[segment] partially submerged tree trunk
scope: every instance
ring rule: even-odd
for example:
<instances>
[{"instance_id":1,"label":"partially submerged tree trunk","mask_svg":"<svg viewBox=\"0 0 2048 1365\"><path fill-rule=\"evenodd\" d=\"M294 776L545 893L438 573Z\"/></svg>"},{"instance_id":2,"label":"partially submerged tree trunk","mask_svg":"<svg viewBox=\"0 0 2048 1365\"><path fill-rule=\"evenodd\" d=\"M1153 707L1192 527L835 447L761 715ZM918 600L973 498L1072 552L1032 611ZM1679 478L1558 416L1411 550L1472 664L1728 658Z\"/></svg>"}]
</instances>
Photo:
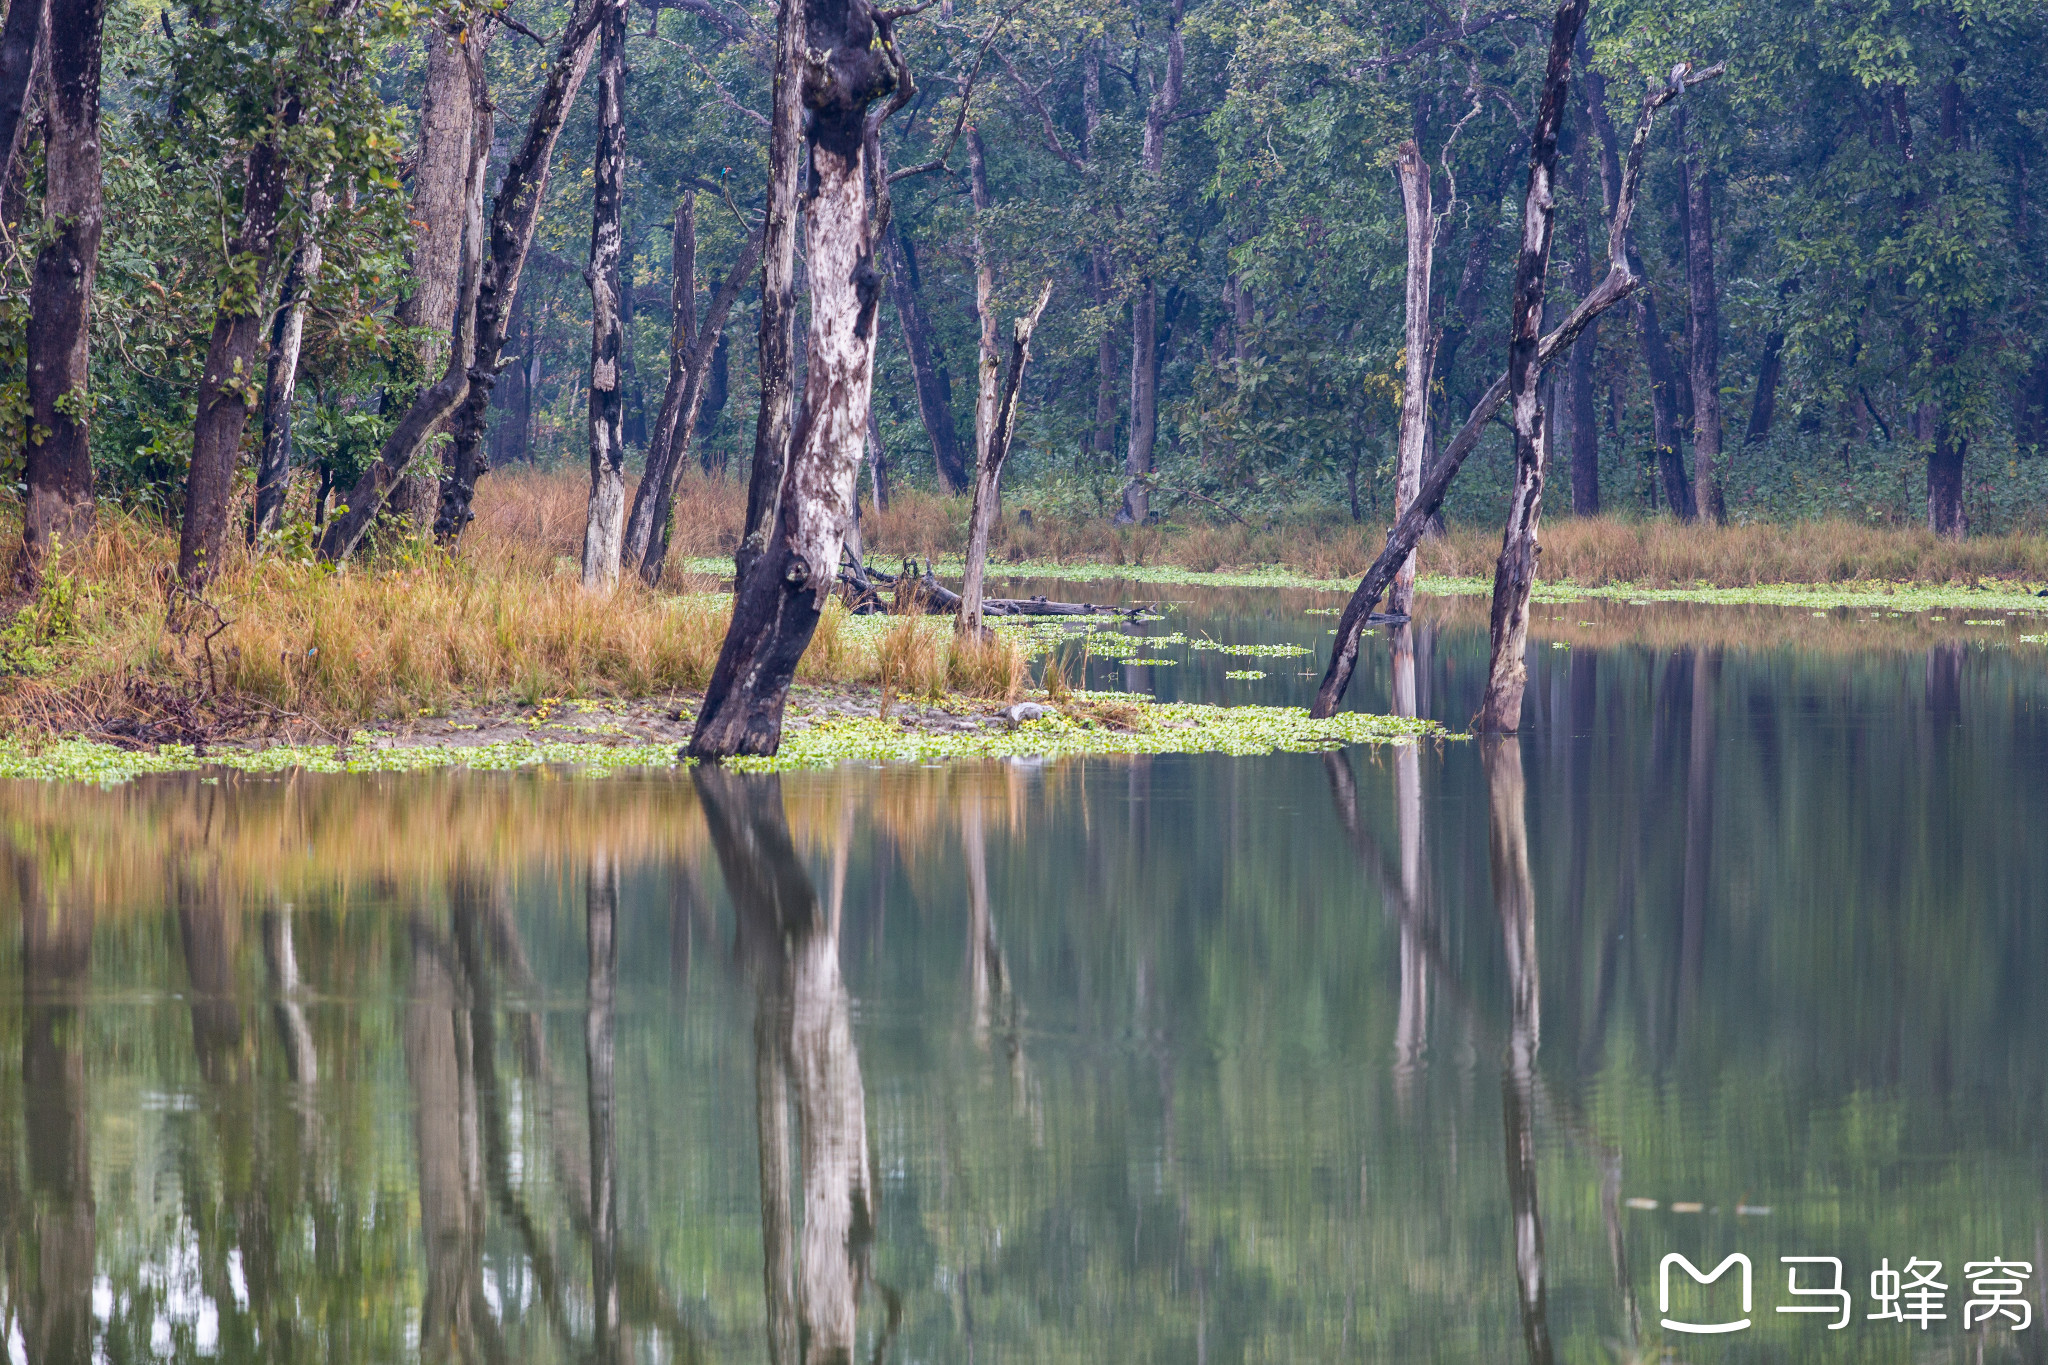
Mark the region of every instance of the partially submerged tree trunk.
<instances>
[{"instance_id":1,"label":"partially submerged tree trunk","mask_svg":"<svg viewBox=\"0 0 2048 1365\"><path fill-rule=\"evenodd\" d=\"M1412 504L1420 488L1430 440L1430 389L1433 354L1429 319L1435 231L1429 168L1416 142L1408 141L1397 148L1395 170L1403 200L1406 228L1405 371L1396 460L1395 513L1397 517ZM1416 569L1412 553L1401 565L1391 586L1390 611L1405 617L1411 609Z\"/></svg>"},{"instance_id":2,"label":"partially submerged tree trunk","mask_svg":"<svg viewBox=\"0 0 2048 1365\"><path fill-rule=\"evenodd\" d=\"M1530 146L1530 166L1511 312L1508 382L1514 438L1514 478L1502 548L1494 580L1490 629L1491 654L1488 684L1473 726L1480 733L1518 730L1526 677L1524 662L1528 605L1536 574L1541 501L1547 471L1549 434L1540 394L1542 323L1554 221L1554 181L1574 45L1589 0L1565 0L1554 20L1551 46Z\"/></svg>"},{"instance_id":3,"label":"partially submerged tree trunk","mask_svg":"<svg viewBox=\"0 0 2048 1365\"><path fill-rule=\"evenodd\" d=\"M1336 714L1355 668L1360 638L1380 598L1442 504L1445 493L1509 391L1509 376L1501 375L1475 405L1467 421L1425 475L1414 504L1402 513L1389 533L1386 547L1368 570L1341 616L1331 657L1310 712L1317 719ZM1676 95L1676 91L1667 87L1646 99L1629 150L1626 168L1619 176L1615 210L1610 217L1608 274L1556 329L1541 338L1535 358L1538 365L1550 363L1594 319L1636 290L1642 282L1632 271L1624 247L1641 179L1643 158L1656 111ZM1720 76L1726 67L1719 63L1684 77L1684 89Z\"/></svg>"},{"instance_id":4,"label":"partially submerged tree trunk","mask_svg":"<svg viewBox=\"0 0 2048 1365\"><path fill-rule=\"evenodd\" d=\"M89 315L103 223L99 114L104 0L65 0L49 19L51 89L47 106L45 218L54 233L38 253L34 270L27 340L27 384L31 423L48 434L28 441L25 451L24 540L18 575L26 584L37 580L43 560L55 548L80 546L94 527L94 489L89 437Z\"/></svg>"},{"instance_id":5,"label":"partially submerged tree trunk","mask_svg":"<svg viewBox=\"0 0 2048 1365\"><path fill-rule=\"evenodd\" d=\"M292 416L305 321L324 255L318 232L324 220L325 195L315 193L309 222L291 259L280 295L280 304L272 324L251 535L251 542L278 529L290 480L292 448Z\"/></svg>"},{"instance_id":6,"label":"partially submerged tree trunk","mask_svg":"<svg viewBox=\"0 0 2048 1365\"><path fill-rule=\"evenodd\" d=\"M482 452L491 394L505 361L502 356L523 269L545 198L554 146L590 62L603 6L595 0L584 0L573 12L556 46L520 148L507 165L491 209L487 249L482 251L476 279L469 367L455 402L461 405L451 426L453 437L435 523L435 535L444 544L454 544L471 518L475 484L485 469ZM374 480L350 492L351 507L359 500L382 497ZM351 538L335 557L344 557L356 544ZM480 131L478 138L486 150L491 139ZM423 393L414 409L435 398ZM459 312L456 327L467 325Z\"/></svg>"},{"instance_id":7,"label":"partially submerged tree trunk","mask_svg":"<svg viewBox=\"0 0 2048 1365\"><path fill-rule=\"evenodd\" d=\"M587 590L611 591L619 579L625 517L622 353L624 334L621 300L622 211L625 167L624 122L622 95L627 0L598 0L602 8L597 96L598 134L593 170L594 200L587 278L592 298L592 336L588 407L588 430L591 483L582 559L582 586Z\"/></svg>"},{"instance_id":8,"label":"partially submerged tree trunk","mask_svg":"<svg viewBox=\"0 0 2048 1365\"><path fill-rule=\"evenodd\" d=\"M950 377L920 302L914 255L899 226L885 240L892 301L896 309L911 364L921 418L931 442L936 470L949 490L958 493L970 487L970 478L963 458L951 408L952 396Z\"/></svg>"},{"instance_id":9,"label":"partially submerged tree trunk","mask_svg":"<svg viewBox=\"0 0 2048 1365\"><path fill-rule=\"evenodd\" d=\"M870 404L876 317L882 281L874 268L868 209L869 142L879 140L867 108L899 84L885 60L896 60L888 29L882 26L883 48L876 51L877 17L861 0L812 0L806 16L804 102L808 110L809 186L805 212L806 256L813 288L803 416L791 440L790 466L774 501L765 550L749 557L738 580L733 617L687 752L702 758L775 753L780 741L782 711L795 669L836 581L843 535L850 516ZM784 173L778 164L771 169L771 183Z\"/></svg>"},{"instance_id":10,"label":"partially submerged tree trunk","mask_svg":"<svg viewBox=\"0 0 2048 1365\"><path fill-rule=\"evenodd\" d=\"M757 364L760 401L742 537L735 553L735 583L740 585L769 546L791 450L794 373L795 253L799 145L803 135L808 2L781 0L778 13L764 235Z\"/></svg>"},{"instance_id":11,"label":"partially submerged tree trunk","mask_svg":"<svg viewBox=\"0 0 2048 1365\"><path fill-rule=\"evenodd\" d=\"M1712 203L1710 177L1685 129L1684 111L1677 118L1683 157L1681 165L1687 198L1687 246L1688 290L1691 326L1690 373L1693 413L1694 492L1699 514L1723 525L1727 520L1720 468L1722 424L1719 384L1719 332L1718 299L1713 257Z\"/></svg>"},{"instance_id":12,"label":"partially submerged tree trunk","mask_svg":"<svg viewBox=\"0 0 2048 1365\"><path fill-rule=\"evenodd\" d=\"M738 258L711 299L701 325L695 316L695 266L694 191L679 204L675 231L677 270L671 300L673 315L669 380L649 449L646 471L637 489L625 536L624 563L635 567L650 588L659 584L669 543L674 491L689 460L690 444L697 429L711 363L723 341L725 321L758 260L762 237L758 229L743 244Z\"/></svg>"},{"instance_id":13,"label":"partially submerged tree trunk","mask_svg":"<svg viewBox=\"0 0 2048 1365\"><path fill-rule=\"evenodd\" d=\"M1143 524L1150 518L1149 493L1157 431L1158 336L1157 283L1148 271L1139 281L1132 300L1131 408L1125 467L1126 482L1116 522ZM1185 44L1181 24L1184 0L1172 0L1169 17L1167 69L1147 108L1141 153L1143 172L1149 184L1157 186L1164 172L1166 131L1179 104L1185 60Z\"/></svg>"},{"instance_id":14,"label":"partially submerged tree trunk","mask_svg":"<svg viewBox=\"0 0 2048 1365\"><path fill-rule=\"evenodd\" d=\"M1031 313L1014 321L1012 350L986 452L979 463L970 519L964 578L956 627L960 633L975 637L982 629L983 586L989 537L998 510L1001 473L1014 437L1023 377L1033 333L1049 301L1054 283L1048 278Z\"/></svg>"}]
</instances>

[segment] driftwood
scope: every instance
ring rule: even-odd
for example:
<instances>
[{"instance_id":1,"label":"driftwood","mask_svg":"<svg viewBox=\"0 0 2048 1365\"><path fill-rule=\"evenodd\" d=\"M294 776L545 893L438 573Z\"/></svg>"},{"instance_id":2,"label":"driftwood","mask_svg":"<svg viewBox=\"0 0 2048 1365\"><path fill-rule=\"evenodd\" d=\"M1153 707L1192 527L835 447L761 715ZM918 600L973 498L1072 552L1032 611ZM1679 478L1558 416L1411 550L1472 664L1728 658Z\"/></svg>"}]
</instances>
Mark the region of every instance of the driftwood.
<instances>
[{"instance_id":1,"label":"driftwood","mask_svg":"<svg viewBox=\"0 0 2048 1365\"><path fill-rule=\"evenodd\" d=\"M845 586L855 614L872 614L890 610L880 595L880 587L889 587L894 610L914 610L926 614L957 614L961 597L938 581L927 563L920 571L914 563L906 563L901 573L893 575L873 566L857 564L849 555L842 563L838 580ZM982 611L985 616L1114 616L1134 619L1156 604L1148 603L1117 605L1055 601L1042 596L1020 599L984 598Z\"/></svg>"}]
</instances>

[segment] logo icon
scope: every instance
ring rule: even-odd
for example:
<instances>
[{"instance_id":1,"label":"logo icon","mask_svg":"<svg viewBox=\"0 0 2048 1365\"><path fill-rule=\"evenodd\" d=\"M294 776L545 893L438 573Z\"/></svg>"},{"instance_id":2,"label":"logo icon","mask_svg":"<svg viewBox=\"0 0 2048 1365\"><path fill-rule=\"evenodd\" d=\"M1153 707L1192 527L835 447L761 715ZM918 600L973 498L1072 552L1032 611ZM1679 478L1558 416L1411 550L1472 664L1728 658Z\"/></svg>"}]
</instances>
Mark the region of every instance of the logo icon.
<instances>
[{"instance_id":1,"label":"logo icon","mask_svg":"<svg viewBox=\"0 0 2048 1365\"><path fill-rule=\"evenodd\" d=\"M1707 1285L1716 1281L1733 1266L1739 1265L1741 1270L1742 1309L1746 1316L1752 1309L1752 1266L1748 1257L1740 1253L1731 1253L1710 1273L1704 1273L1682 1254L1670 1252L1661 1261L1659 1276L1659 1313L1670 1314L1670 1274L1674 1265L1682 1268L1696 1284ZM1747 1316L1732 1322L1701 1324L1676 1321L1665 1315L1661 1320L1662 1326L1673 1331L1698 1334L1721 1334L1746 1329L1752 1324Z\"/></svg>"}]
</instances>

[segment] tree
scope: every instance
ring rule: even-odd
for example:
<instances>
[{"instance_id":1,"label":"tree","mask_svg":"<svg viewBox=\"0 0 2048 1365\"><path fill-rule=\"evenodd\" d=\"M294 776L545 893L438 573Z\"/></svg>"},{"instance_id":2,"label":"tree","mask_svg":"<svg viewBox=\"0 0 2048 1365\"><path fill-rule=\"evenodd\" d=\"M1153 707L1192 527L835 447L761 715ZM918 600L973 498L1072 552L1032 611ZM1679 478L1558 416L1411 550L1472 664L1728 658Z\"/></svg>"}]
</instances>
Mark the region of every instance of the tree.
<instances>
[{"instance_id":1,"label":"tree","mask_svg":"<svg viewBox=\"0 0 2048 1365\"><path fill-rule=\"evenodd\" d=\"M1158 426L1158 296L1156 279L1148 272L1139 277L1132 300L1131 408L1125 470L1126 481L1117 520L1124 523L1143 523L1150 518L1149 487ZM1185 64L1185 40L1182 28L1184 0L1172 0L1168 23L1166 68L1148 105L1143 132L1142 164L1145 187L1155 189L1164 174L1167 128L1179 105Z\"/></svg>"},{"instance_id":2,"label":"tree","mask_svg":"<svg viewBox=\"0 0 2048 1365\"><path fill-rule=\"evenodd\" d=\"M582 561L582 582L586 590L611 590L619 578L624 526L624 394L621 254L623 248L621 218L624 193L625 147L622 95L627 0L596 0L601 11L598 93L599 128L593 173L594 195L587 278L592 296L592 332L588 418L591 485Z\"/></svg>"},{"instance_id":3,"label":"tree","mask_svg":"<svg viewBox=\"0 0 2048 1365\"><path fill-rule=\"evenodd\" d=\"M763 550L742 560L731 622L687 751L700 759L775 752L779 745L782 710L795 669L834 586L868 421L877 311L882 281L873 264L874 238L887 230L887 178L880 174L879 224L868 220L868 176L879 165L880 122L908 99L912 86L895 48L888 19L857 0L815 0L805 16L802 98L809 115L805 138L811 166L805 216L806 256L813 286L803 417L791 436L789 469L776 487ZM758 467L750 487L749 537L754 534L752 502L762 483ZM771 170L771 186L794 174L779 159ZM869 108L893 90L897 97L870 116ZM763 424L770 418L764 378Z\"/></svg>"},{"instance_id":4,"label":"tree","mask_svg":"<svg viewBox=\"0 0 2048 1365\"><path fill-rule=\"evenodd\" d=\"M1032 311L1014 321L1012 352L984 454L979 460L970 517L965 570L956 626L960 633L975 637L982 629L983 583L989 536L1000 506L1000 485L1003 467L1013 441L1024 372L1029 356L1031 339L1051 297L1054 283L1048 278Z\"/></svg>"},{"instance_id":5,"label":"tree","mask_svg":"<svg viewBox=\"0 0 2048 1365\"><path fill-rule=\"evenodd\" d=\"M16 578L32 584L48 554L59 545L79 545L91 532L94 520L93 473L89 443L89 313L102 233L100 85L104 0L78 0L59 6L49 22L50 94L47 107L45 216L54 233L36 256L27 348L27 387L33 427L25 454L24 541Z\"/></svg>"}]
</instances>

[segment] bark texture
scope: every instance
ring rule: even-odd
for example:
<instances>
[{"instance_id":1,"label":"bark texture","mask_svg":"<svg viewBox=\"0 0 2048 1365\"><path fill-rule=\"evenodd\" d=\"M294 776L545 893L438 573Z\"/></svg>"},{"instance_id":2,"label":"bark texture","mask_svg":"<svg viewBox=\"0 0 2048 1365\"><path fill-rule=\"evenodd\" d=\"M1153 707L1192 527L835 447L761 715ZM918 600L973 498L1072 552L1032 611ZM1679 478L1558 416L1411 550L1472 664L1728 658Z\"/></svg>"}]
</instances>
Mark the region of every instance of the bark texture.
<instances>
[{"instance_id":1,"label":"bark texture","mask_svg":"<svg viewBox=\"0 0 2048 1365\"><path fill-rule=\"evenodd\" d=\"M742 538L735 552L735 583L743 582L769 544L791 448L794 375L795 253L799 143L803 136L809 0L781 0L778 10L758 336L757 371L760 399Z\"/></svg>"},{"instance_id":2,"label":"bark texture","mask_svg":"<svg viewBox=\"0 0 2048 1365\"><path fill-rule=\"evenodd\" d=\"M1121 505L1115 519L1120 524L1142 524L1150 518L1149 489L1157 431L1158 331L1156 280L1148 274L1139 279L1132 298L1132 351L1130 367L1130 422L1125 461L1126 482ZM1147 108L1141 153L1143 174L1156 187L1164 173L1165 133L1179 104L1185 60L1185 47L1181 24L1184 0L1172 0L1169 19L1167 68Z\"/></svg>"},{"instance_id":3,"label":"bark texture","mask_svg":"<svg viewBox=\"0 0 2048 1365\"><path fill-rule=\"evenodd\" d=\"M992 207L986 171L986 151L977 129L969 128L966 137L969 156L971 202L976 212L972 240L975 268L978 344L975 425L977 471L986 467L996 421L1001 375L1000 329L995 305L995 275L982 220ZM980 494L981 478L977 474L976 495Z\"/></svg>"},{"instance_id":4,"label":"bark texture","mask_svg":"<svg viewBox=\"0 0 2048 1365\"><path fill-rule=\"evenodd\" d=\"M972 636L981 632L984 578L989 538L998 511L1001 474L1014 437L1023 377L1028 360L1031 338L1049 301L1053 285L1048 278L1031 313L1015 320L1011 353L986 451L979 462L970 519L964 578L956 622L958 632Z\"/></svg>"},{"instance_id":5,"label":"bark texture","mask_svg":"<svg viewBox=\"0 0 2048 1365\"><path fill-rule=\"evenodd\" d=\"M1394 512L1397 517L1412 504L1420 488L1430 442L1430 386L1433 355L1430 320L1430 306L1435 230L1429 169L1416 142L1403 142L1396 154L1395 170L1403 201L1406 228L1405 371L1397 450ZM1412 553L1398 569L1391 588L1390 611L1401 616L1409 613L1414 589L1415 565Z\"/></svg>"},{"instance_id":6,"label":"bark texture","mask_svg":"<svg viewBox=\"0 0 2048 1365\"><path fill-rule=\"evenodd\" d=\"M43 41L47 10L45 0L17 0L7 6L4 21L0 21L0 187L8 184L13 178L15 159L19 153L24 111L33 79L38 47ZM15 224L7 224L8 232L18 238Z\"/></svg>"},{"instance_id":7,"label":"bark texture","mask_svg":"<svg viewBox=\"0 0 2048 1365\"><path fill-rule=\"evenodd\" d=\"M1720 468L1723 428L1719 387L1719 337L1718 294L1714 264L1711 180L1693 140L1685 136L1683 111L1679 117L1687 200L1687 259L1691 341L1689 370L1693 415L1694 493L1698 514L1723 525L1727 520Z\"/></svg>"},{"instance_id":8,"label":"bark texture","mask_svg":"<svg viewBox=\"0 0 2048 1365\"><path fill-rule=\"evenodd\" d=\"M1491 653L1488 682L1473 728L1482 733L1511 733L1518 729L1526 678L1524 659L1529 599L1537 571L1541 503L1548 463L1547 415L1540 397L1542 323L1554 221L1554 194L1559 134L1566 106L1574 46L1588 0L1567 0L1556 13L1544 82L1530 143L1530 165L1511 311L1508 381L1514 439L1514 480L1493 590L1490 630Z\"/></svg>"},{"instance_id":9,"label":"bark texture","mask_svg":"<svg viewBox=\"0 0 2048 1365\"><path fill-rule=\"evenodd\" d=\"M495 197L475 285L470 363L455 403L459 403L435 527L435 535L445 544L454 544L471 518L475 485L485 468L482 451L492 390L505 363L503 353L524 267L546 194L553 150L591 59L603 6L596 0L584 0L573 13L556 46L521 145L508 164ZM475 145L489 148L490 136L480 133ZM376 496L374 486L362 490L362 497Z\"/></svg>"},{"instance_id":10,"label":"bark texture","mask_svg":"<svg viewBox=\"0 0 2048 1365\"><path fill-rule=\"evenodd\" d=\"M921 305L914 255L899 229L889 234L886 244L892 301L897 311L913 373L920 415L931 442L936 470L951 492L965 491L971 485L952 412L952 390L950 376Z\"/></svg>"},{"instance_id":11,"label":"bark texture","mask_svg":"<svg viewBox=\"0 0 2048 1365\"><path fill-rule=\"evenodd\" d=\"M806 50L802 94L808 112L809 184L804 217L807 262L813 286L802 417L791 437L789 468L774 499L765 550L745 559L737 588L733 617L687 752L706 759L777 751L788 687L836 577L866 434L881 278L874 267L868 210L868 108L896 87L896 76L875 44L877 20L862 0L810 0L805 18Z\"/></svg>"},{"instance_id":12,"label":"bark texture","mask_svg":"<svg viewBox=\"0 0 2048 1365\"><path fill-rule=\"evenodd\" d=\"M102 35L105 0L65 0L49 18L50 92L47 103L45 217L53 234L35 258L27 341L27 388L33 426L49 433L38 440L32 435L25 451L23 578L33 582L45 557L56 545L78 546L90 535L94 520L93 476L88 431L89 315L103 223L99 118Z\"/></svg>"},{"instance_id":13,"label":"bark texture","mask_svg":"<svg viewBox=\"0 0 2048 1365\"><path fill-rule=\"evenodd\" d=\"M594 191L592 227L586 276L592 296L592 336L588 409L588 430L591 483L582 559L582 585L586 590L609 591L616 587L620 572L626 508L624 490L624 328L621 301L622 214L625 164L625 145L622 94L627 0L598 0L602 7L597 95L598 135L593 170Z\"/></svg>"}]
</instances>

